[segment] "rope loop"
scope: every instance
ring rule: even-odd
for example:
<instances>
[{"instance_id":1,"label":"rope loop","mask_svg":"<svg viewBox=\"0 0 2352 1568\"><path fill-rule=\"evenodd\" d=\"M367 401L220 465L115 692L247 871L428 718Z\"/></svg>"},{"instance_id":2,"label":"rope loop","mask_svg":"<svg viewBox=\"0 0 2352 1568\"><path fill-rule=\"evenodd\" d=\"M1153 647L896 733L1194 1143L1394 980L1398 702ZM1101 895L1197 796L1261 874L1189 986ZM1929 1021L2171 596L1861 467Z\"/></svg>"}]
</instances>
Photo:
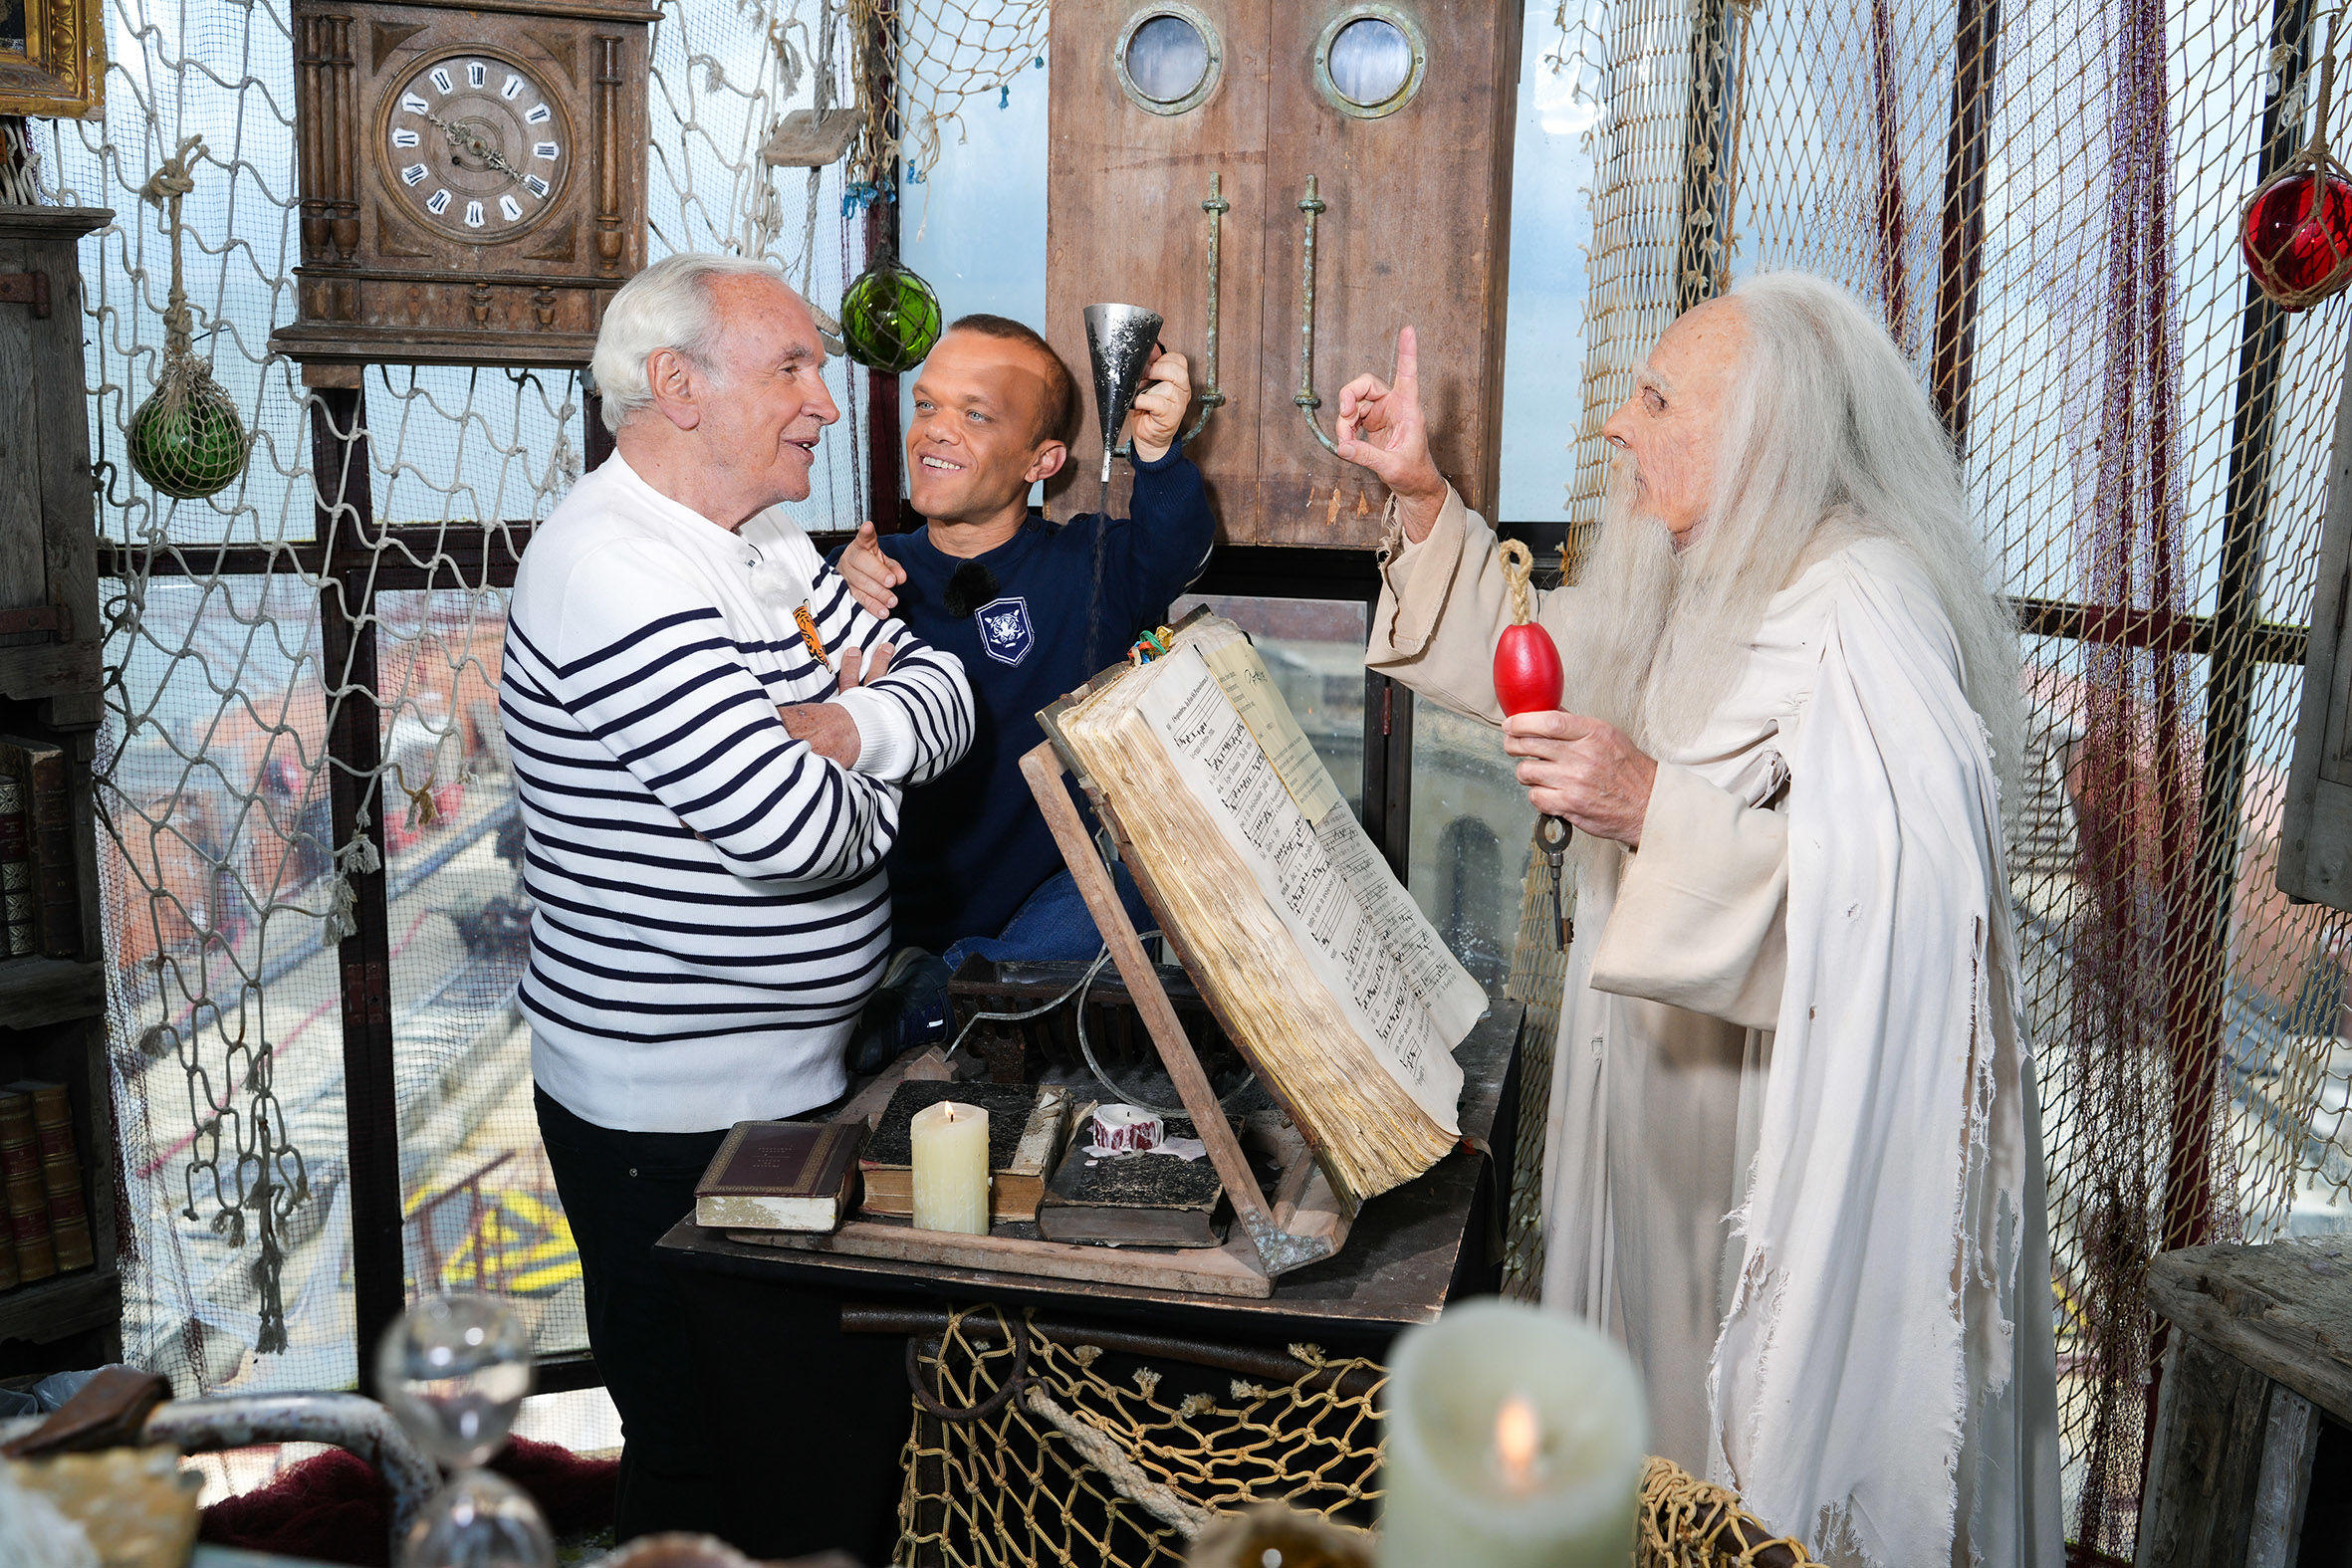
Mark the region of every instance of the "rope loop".
<instances>
[{"instance_id":1,"label":"rope loop","mask_svg":"<svg viewBox=\"0 0 2352 1568\"><path fill-rule=\"evenodd\" d=\"M926 1413L941 1421L956 1424L987 1421L1009 1403L1029 1376L1030 1350L1025 1323L1007 1317L1000 1307L985 1307L952 1311L935 1360L942 1368L942 1392L945 1392L944 1369L947 1346L961 1337L962 1322L975 1311L986 1310L994 1315L1012 1346L1013 1366L1003 1382L988 1398L969 1408L950 1409L926 1387L921 1374L920 1339L910 1335L905 1344L905 1371L913 1397Z\"/></svg>"},{"instance_id":2,"label":"rope loop","mask_svg":"<svg viewBox=\"0 0 2352 1568\"><path fill-rule=\"evenodd\" d=\"M1506 539L1500 546L1504 576L1512 594L1512 609L1515 624L1527 624L1532 617L1529 580L1532 569L1532 557L1528 545L1517 539Z\"/></svg>"}]
</instances>

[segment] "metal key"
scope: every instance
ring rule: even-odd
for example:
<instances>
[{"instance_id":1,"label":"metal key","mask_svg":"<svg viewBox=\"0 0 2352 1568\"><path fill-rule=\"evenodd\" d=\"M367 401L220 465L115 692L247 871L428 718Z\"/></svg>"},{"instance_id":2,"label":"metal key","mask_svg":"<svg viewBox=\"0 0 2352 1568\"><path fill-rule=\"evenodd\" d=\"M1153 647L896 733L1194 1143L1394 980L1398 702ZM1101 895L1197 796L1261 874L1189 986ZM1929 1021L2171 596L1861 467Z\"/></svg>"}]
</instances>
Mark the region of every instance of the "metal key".
<instances>
[{"instance_id":1,"label":"metal key","mask_svg":"<svg viewBox=\"0 0 2352 1568\"><path fill-rule=\"evenodd\" d=\"M1564 819L1546 814L1538 822L1536 840L1543 853L1549 875L1552 914L1559 951L1566 952L1572 940L1572 922L1565 913L1562 888L1564 876L1563 857L1573 832Z\"/></svg>"}]
</instances>

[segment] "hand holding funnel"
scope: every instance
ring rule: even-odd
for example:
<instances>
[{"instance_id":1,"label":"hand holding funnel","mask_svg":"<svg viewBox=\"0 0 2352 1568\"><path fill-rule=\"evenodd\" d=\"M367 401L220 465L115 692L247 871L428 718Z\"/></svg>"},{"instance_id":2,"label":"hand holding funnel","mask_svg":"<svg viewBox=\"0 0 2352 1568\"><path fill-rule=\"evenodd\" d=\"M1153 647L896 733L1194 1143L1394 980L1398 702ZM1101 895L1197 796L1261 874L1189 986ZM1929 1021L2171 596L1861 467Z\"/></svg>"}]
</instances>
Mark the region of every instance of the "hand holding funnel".
<instances>
[{"instance_id":1,"label":"hand holding funnel","mask_svg":"<svg viewBox=\"0 0 2352 1568\"><path fill-rule=\"evenodd\" d=\"M1107 486L1120 430L1126 420L1143 379L1163 324L1160 315L1140 307L1120 304L1097 304L1084 309L1094 391L1104 441L1100 480Z\"/></svg>"}]
</instances>

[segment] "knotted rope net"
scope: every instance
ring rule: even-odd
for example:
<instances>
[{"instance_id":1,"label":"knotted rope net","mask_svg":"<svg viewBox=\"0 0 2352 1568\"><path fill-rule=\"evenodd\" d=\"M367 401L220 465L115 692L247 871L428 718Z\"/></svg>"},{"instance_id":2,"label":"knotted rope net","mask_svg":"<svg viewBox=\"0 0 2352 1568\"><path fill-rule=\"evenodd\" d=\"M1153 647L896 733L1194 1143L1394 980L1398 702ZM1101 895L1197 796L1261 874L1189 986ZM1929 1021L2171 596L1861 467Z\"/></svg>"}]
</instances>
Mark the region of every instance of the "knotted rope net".
<instances>
[{"instance_id":1,"label":"knotted rope net","mask_svg":"<svg viewBox=\"0 0 2352 1568\"><path fill-rule=\"evenodd\" d=\"M918 1391L904 1464L898 1562L974 1568L1053 1562L1119 1564L1123 1568L1181 1564L1191 1538L1215 1515L1274 1500L1360 1532L1374 1517L1379 1430L1376 1402L1386 1374L1374 1361L1326 1356L1311 1344L1291 1345L1287 1365L1250 1376L1158 1356L1148 1361L1043 1331L1033 1322L987 1308L954 1313L937 1339L910 1342L909 1367Z\"/></svg>"},{"instance_id":2,"label":"knotted rope net","mask_svg":"<svg viewBox=\"0 0 2352 1568\"><path fill-rule=\"evenodd\" d=\"M316 400L266 342L294 314L299 225L292 28L285 0L227 6L110 0L105 120L35 122L39 170L64 203L113 207L118 216L81 246L107 674L98 791L115 1110L122 1147L124 1355L171 1376L182 1395L353 1386L352 1155L338 944L355 929L352 877L384 871L390 963L377 979L392 1032L390 1118L396 1121L406 1289L477 1288L508 1297L550 1354L585 1345L581 1273L531 1113L528 1038L512 1007L530 911L496 695L510 571L528 534L581 474L585 391L574 372L393 366L366 371L358 419L334 415L332 437L366 436L374 529L360 533L332 475L324 515L313 468ZM833 302L865 257L841 215L842 169L771 169L759 154L784 114L850 95L840 9L822 0L664 1L651 40L648 250L728 250L771 257L814 302ZM251 437L244 473L205 499L177 499L124 461L134 407L194 354ZM852 522L865 511L855 443L844 435L820 448L812 511ZM327 740L364 702L381 763L362 771ZM330 798L339 780L385 844L335 823ZM835 371L832 392L856 430L867 379ZM142 219L149 191L165 204L165 226Z\"/></svg>"},{"instance_id":3,"label":"knotted rope net","mask_svg":"<svg viewBox=\"0 0 2352 1568\"><path fill-rule=\"evenodd\" d=\"M1138 1358L989 1307L949 1313L942 1333L908 1342L913 1425L905 1452L896 1561L912 1568L1003 1568L1053 1562L1144 1567L1182 1564L1195 1538L1214 1521L1273 1500L1365 1543L1376 1518L1385 1370L1371 1359L1330 1357L1308 1343L1289 1346L1288 1362L1252 1377L1166 1353ZM1740 1507L1736 1496L1655 1457L1645 1471L1638 1499L1636 1568L1816 1568L1799 1543L1779 1536ZM1202 1345L1196 1353L1210 1361L1267 1354Z\"/></svg>"},{"instance_id":4,"label":"knotted rope net","mask_svg":"<svg viewBox=\"0 0 2352 1568\"><path fill-rule=\"evenodd\" d=\"M1713 0L1563 0L1542 53L1570 95L1589 160L1583 406L1565 512L1573 528L1596 523L1607 468L1600 427L1669 319L1752 272L1794 267L1842 282L1876 307L1956 437L1999 584L2018 610L2031 716L2008 859L2047 1160L2067 1533L2121 1559L2132 1555L2158 1341L2141 1285L2154 1252L2206 1240L2263 1240L2352 1225L2352 1047L2345 1034L2346 917L2286 902L2273 882L2348 318L2342 296L2290 317L2252 288L2237 248L2241 205L2312 139L2327 8L2256 0L1967 0L1929 9L1869 0L1791 9Z\"/></svg>"}]
</instances>

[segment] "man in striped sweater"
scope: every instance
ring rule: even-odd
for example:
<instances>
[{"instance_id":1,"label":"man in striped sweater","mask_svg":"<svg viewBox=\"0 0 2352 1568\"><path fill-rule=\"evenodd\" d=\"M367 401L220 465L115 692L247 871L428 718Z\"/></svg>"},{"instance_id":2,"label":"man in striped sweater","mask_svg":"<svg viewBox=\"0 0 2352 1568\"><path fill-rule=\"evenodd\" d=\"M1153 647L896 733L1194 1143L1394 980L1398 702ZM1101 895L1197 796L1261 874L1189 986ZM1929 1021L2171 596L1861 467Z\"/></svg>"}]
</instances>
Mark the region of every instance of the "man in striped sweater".
<instances>
[{"instance_id":1,"label":"man in striped sweater","mask_svg":"<svg viewBox=\"0 0 2352 1568\"><path fill-rule=\"evenodd\" d=\"M531 1027L538 1120L585 1272L588 1337L625 1429L616 1524L621 1537L715 1518L713 1468L675 1299L652 1243L693 1206L693 1185L731 1124L816 1111L844 1092L843 1043L888 952L890 907L883 865L898 828L901 790L954 765L972 739L972 698L961 663L861 607L779 505L808 498L816 442L839 414L822 379L824 351L808 309L771 267L735 258L679 254L650 266L614 295L592 360L616 454L582 480L533 538L517 572L504 657L502 704L524 825L533 940L519 1001Z\"/></svg>"}]
</instances>

